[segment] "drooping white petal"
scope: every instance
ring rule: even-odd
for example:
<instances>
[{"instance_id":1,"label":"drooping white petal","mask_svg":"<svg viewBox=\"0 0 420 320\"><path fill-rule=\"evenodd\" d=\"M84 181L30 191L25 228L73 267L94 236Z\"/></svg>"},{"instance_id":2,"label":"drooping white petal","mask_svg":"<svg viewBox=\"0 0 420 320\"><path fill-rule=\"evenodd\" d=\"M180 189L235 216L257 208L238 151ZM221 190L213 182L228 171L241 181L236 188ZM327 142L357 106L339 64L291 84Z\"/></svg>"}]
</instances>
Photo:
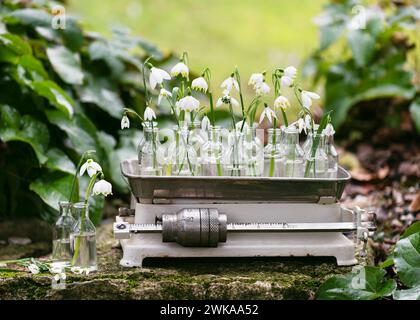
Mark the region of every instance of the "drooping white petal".
<instances>
[{"instance_id":1,"label":"drooping white petal","mask_svg":"<svg viewBox=\"0 0 420 320\"><path fill-rule=\"evenodd\" d=\"M280 80L281 81L281 85L282 89L284 87L288 87L292 86L293 82L293 79L287 76L282 76Z\"/></svg>"},{"instance_id":2,"label":"drooping white petal","mask_svg":"<svg viewBox=\"0 0 420 320\"><path fill-rule=\"evenodd\" d=\"M178 101L178 106L180 110L183 110L187 112L197 111L198 110L200 106L200 101L195 98L191 96L186 96Z\"/></svg>"},{"instance_id":3,"label":"drooping white petal","mask_svg":"<svg viewBox=\"0 0 420 320\"><path fill-rule=\"evenodd\" d=\"M269 94L270 90L270 89L269 85L265 82L260 83L262 84L256 85L255 90L256 88L256 94L259 95L265 95Z\"/></svg>"},{"instance_id":4,"label":"drooping white petal","mask_svg":"<svg viewBox=\"0 0 420 320\"><path fill-rule=\"evenodd\" d=\"M284 75L292 79L292 81L295 77L297 73L297 69L293 66L289 66L284 69Z\"/></svg>"},{"instance_id":5,"label":"drooping white petal","mask_svg":"<svg viewBox=\"0 0 420 320\"><path fill-rule=\"evenodd\" d=\"M157 84L161 85L163 82L163 80L170 80L171 78L169 74L164 70L154 67L152 67L150 71L149 82L151 88L154 89L155 89Z\"/></svg>"},{"instance_id":6,"label":"drooping white petal","mask_svg":"<svg viewBox=\"0 0 420 320\"><path fill-rule=\"evenodd\" d=\"M276 114L275 113L271 108L267 107L266 106L262 113L260 117L260 124L264 119L266 116L270 123L272 123L272 117L277 118Z\"/></svg>"},{"instance_id":7,"label":"drooping white petal","mask_svg":"<svg viewBox=\"0 0 420 320\"><path fill-rule=\"evenodd\" d=\"M285 97L281 95L275 99L274 104L275 109L280 109L278 108L287 109L289 106L290 108L290 103L288 99Z\"/></svg>"},{"instance_id":8,"label":"drooping white petal","mask_svg":"<svg viewBox=\"0 0 420 320\"><path fill-rule=\"evenodd\" d=\"M173 76L177 76L180 74L183 76L181 77L187 78L189 73L189 69L187 65L182 62L178 62L171 70L171 75Z\"/></svg>"},{"instance_id":9,"label":"drooping white petal","mask_svg":"<svg viewBox=\"0 0 420 320\"><path fill-rule=\"evenodd\" d=\"M223 101L222 98L219 98L216 103L216 107L219 107L223 105Z\"/></svg>"},{"instance_id":10,"label":"drooping white petal","mask_svg":"<svg viewBox=\"0 0 420 320\"><path fill-rule=\"evenodd\" d=\"M40 272L39 267L35 264L31 264L28 266L28 270L33 274L38 274Z\"/></svg>"},{"instance_id":11,"label":"drooping white petal","mask_svg":"<svg viewBox=\"0 0 420 320\"><path fill-rule=\"evenodd\" d=\"M204 116L201 122L201 129L205 131L208 131L210 128L211 124L209 118L206 116Z\"/></svg>"},{"instance_id":12,"label":"drooping white petal","mask_svg":"<svg viewBox=\"0 0 420 320\"><path fill-rule=\"evenodd\" d=\"M158 98L158 104L160 104L162 99L162 98L167 97L172 97L172 93L169 91L163 88L161 88Z\"/></svg>"},{"instance_id":13,"label":"drooping white petal","mask_svg":"<svg viewBox=\"0 0 420 320\"><path fill-rule=\"evenodd\" d=\"M228 78L222 82L221 87L230 93L234 87L239 93L239 85L235 78L234 77L230 77Z\"/></svg>"},{"instance_id":14,"label":"drooping white petal","mask_svg":"<svg viewBox=\"0 0 420 320\"><path fill-rule=\"evenodd\" d=\"M130 123L129 118L125 115L124 115L121 121L121 129L128 128L130 127Z\"/></svg>"},{"instance_id":15,"label":"drooping white petal","mask_svg":"<svg viewBox=\"0 0 420 320\"><path fill-rule=\"evenodd\" d=\"M255 73L251 75L249 80L248 85L256 86L262 84L264 80L264 75L261 73Z\"/></svg>"},{"instance_id":16,"label":"drooping white petal","mask_svg":"<svg viewBox=\"0 0 420 320\"><path fill-rule=\"evenodd\" d=\"M88 163L86 162L81 166L80 171L80 176L82 176L85 172L87 168Z\"/></svg>"},{"instance_id":17,"label":"drooping white petal","mask_svg":"<svg viewBox=\"0 0 420 320\"><path fill-rule=\"evenodd\" d=\"M312 105L312 99L316 100L320 99L320 96L317 94L313 92L307 91L302 91L301 94L302 103L305 108L309 109Z\"/></svg>"},{"instance_id":18,"label":"drooping white petal","mask_svg":"<svg viewBox=\"0 0 420 320\"><path fill-rule=\"evenodd\" d=\"M333 136L335 133L335 131L332 124L330 123L328 123L326 127L323 131L322 133L326 136Z\"/></svg>"},{"instance_id":19,"label":"drooping white petal","mask_svg":"<svg viewBox=\"0 0 420 320\"><path fill-rule=\"evenodd\" d=\"M235 99L236 98L230 97L230 101L233 107L234 106L236 107L239 106L239 102Z\"/></svg>"},{"instance_id":20,"label":"drooping white petal","mask_svg":"<svg viewBox=\"0 0 420 320\"><path fill-rule=\"evenodd\" d=\"M311 117L307 114L306 113L304 120L305 124L305 128L309 130L310 129L312 128L313 121Z\"/></svg>"},{"instance_id":21,"label":"drooping white petal","mask_svg":"<svg viewBox=\"0 0 420 320\"><path fill-rule=\"evenodd\" d=\"M98 172L102 171L102 169L100 165L91 159L89 159L81 166L80 175L83 175L86 170L88 174L91 177L97 173Z\"/></svg>"},{"instance_id":22,"label":"drooping white petal","mask_svg":"<svg viewBox=\"0 0 420 320\"><path fill-rule=\"evenodd\" d=\"M99 195L101 194L105 196L112 194L112 185L108 182L107 181L102 179L102 180L99 181L95 183L94 187L93 185L92 193L95 195Z\"/></svg>"},{"instance_id":23,"label":"drooping white petal","mask_svg":"<svg viewBox=\"0 0 420 320\"><path fill-rule=\"evenodd\" d=\"M208 85L204 77L201 77L194 79L191 84L191 88L194 90L200 91L207 92L208 88Z\"/></svg>"},{"instance_id":24,"label":"drooping white petal","mask_svg":"<svg viewBox=\"0 0 420 320\"><path fill-rule=\"evenodd\" d=\"M299 133L301 133L303 129L304 130L306 134L306 129L305 122L303 118L300 118L297 123L298 125L298 129Z\"/></svg>"}]
</instances>

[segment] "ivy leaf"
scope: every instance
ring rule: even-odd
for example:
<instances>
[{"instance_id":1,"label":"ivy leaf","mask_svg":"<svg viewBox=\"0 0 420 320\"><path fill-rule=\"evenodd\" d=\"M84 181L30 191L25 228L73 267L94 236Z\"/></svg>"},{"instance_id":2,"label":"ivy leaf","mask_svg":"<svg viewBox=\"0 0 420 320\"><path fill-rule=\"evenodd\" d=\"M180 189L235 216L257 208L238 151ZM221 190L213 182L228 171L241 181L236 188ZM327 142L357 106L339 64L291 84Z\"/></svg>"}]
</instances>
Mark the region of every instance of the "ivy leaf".
<instances>
[{"instance_id":1,"label":"ivy leaf","mask_svg":"<svg viewBox=\"0 0 420 320\"><path fill-rule=\"evenodd\" d=\"M71 118L74 112L73 107L74 102L72 100L64 91L63 89L58 86L55 82L48 80L43 80L41 81L34 81L32 84L34 91L41 96L46 98L50 103L62 112L68 117Z\"/></svg>"},{"instance_id":2,"label":"ivy leaf","mask_svg":"<svg viewBox=\"0 0 420 320\"><path fill-rule=\"evenodd\" d=\"M405 238L398 241L395 248L394 255L394 260L397 272L401 280L405 285L409 287L420 286L420 232L412 234Z\"/></svg>"},{"instance_id":3,"label":"ivy leaf","mask_svg":"<svg viewBox=\"0 0 420 320\"><path fill-rule=\"evenodd\" d=\"M412 102L409 108L411 115L412 118L418 132L419 134L420 132L420 99L416 99L416 100Z\"/></svg>"},{"instance_id":4,"label":"ivy leaf","mask_svg":"<svg viewBox=\"0 0 420 320\"><path fill-rule=\"evenodd\" d=\"M71 174L74 174L76 168L74 164L66 154L61 150L56 148L51 148L53 149L48 150L47 155L48 159L45 165L47 167L54 170L63 172Z\"/></svg>"},{"instance_id":5,"label":"ivy leaf","mask_svg":"<svg viewBox=\"0 0 420 320\"><path fill-rule=\"evenodd\" d=\"M69 84L80 85L83 83L84 76L83 72L81 68L80 57L77 53L73 53L69 50L63 46L55 46L57 47L47 49L47 55L52 66L55 71L60 77L63 81Z\"/></svg>"},{"instance_id":6,"label":"ivy leaf","mask_svg":"<svg viewBox=\"0 0 420 320\"><path fill-rule=\"evenodd\" d=\"M326 300L372 300L391 295L396 290L396 283L393 279L388 280L385 278L386 272L380 268L367 266L358 269L353 272L343 276L335 276L327 280L319 289L316 295L317 299Z\"/></svg>"},{"instance_id":7,"label":"ivy leaf","mask_svg":"<svg viewBox=\"0 0 420 320\"><path fill-rule=\"evenodd\" d=\"M420 286L416 286L416 287L410 289L404 290L398 290L393 293L393 299L396 300L420 300Z\"/></svg>"},{"instance_id":8,"label":"ivy leaf","mask_svg":"<svg viewBox=\"0 0 420 320\"><path fill-rule=\"evenodd\" d=\"M41 62L33 56L31 55L23 55L19 60L19 65L23 67L31 76L33 80L43 80L48 78L48 75Z\"/></svg>"},{"instance_id":9,"label":"ivy leaf","mask_svg":"<svg viewBox=\"0 0 420 320\"><path fill-rule=\"evenodd\" d=\"M104 42L100 41L96 41L91 43L88 50L91 60L103 60L107 65L111 71L114 76L118 76L122 74L124 70L124 65L122 61L115 56L114 51Z\"/></svg>"},{"instance_id":10,"label":"ivy leaf","mask_svg":"<svg viewBox=\"0 0 420 320\"><path fill-rule=\"evenodd\" d=\"M34 118L28 115L21 116L17 110L6 105L0 105L0 139L5 142L12 141L19 141L24 142L30 145L36 154L38 161L42 164L47 161L46 150L49 143L49 133L46 125Z\"/></svg>"},{"instance_id":11,"label":"ivy leaf","mask_svg":"<svg viewBox=\"0 0 420 320\"><path fill-rule=\"evenodd\" d=\"M349 33L348 38L348 42L357 66L362 67L367 65L371 59L374 53L375 49L375 38L368 33L361 30L354 30Z\"/></svg>"},{"instance_id":12,"label":"ivy leaf","mask_svg":"<svg viewBox=\"0 0 420 320\"><path fill-rule=\"evenodd\" d=\"M0 43L5 47L12 51L15 54L20 56L23 55L28 54L32 54L32 50L29 44L20 37L16 35L12 34L3 34L1 35L0 36Z\"/></svg>"},{"instance_id":13,"label":"ivy leaf","mask_svg":"<svg viewBox=\"0 0 420 320\"><path fill-rule=\"evenodd\" d=\"M7 23L15 24L20 23L26 25L33 26L31 27L40 26L51 26L52 16L44 10L38 9L25 8L25 9L16 10L7 15L4 19Z\"/></svg>"},{"instance_id":14,"label":"ivy leaf","mask_svg":"<svg viewBox=\"0 0 420 320\"><path fill-rule=\"evenodd\" d=\"M33 191L48 205L54 209L58 211L59 207L58 202L67 200L70 195L70 191L72 186L73 176L66 173L59 172L55 171L54 172L46 171L41 175L34 181L30 184L29 188Z\"/></svg>"}]
</instances>

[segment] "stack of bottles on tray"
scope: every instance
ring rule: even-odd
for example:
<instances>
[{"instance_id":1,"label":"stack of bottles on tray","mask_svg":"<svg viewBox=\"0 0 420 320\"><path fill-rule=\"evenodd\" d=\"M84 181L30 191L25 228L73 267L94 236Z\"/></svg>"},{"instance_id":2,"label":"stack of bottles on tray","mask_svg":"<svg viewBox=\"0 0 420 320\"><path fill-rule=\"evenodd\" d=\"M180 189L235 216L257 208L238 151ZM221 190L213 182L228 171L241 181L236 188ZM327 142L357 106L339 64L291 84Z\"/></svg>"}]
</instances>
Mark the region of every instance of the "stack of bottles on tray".
<instances>
[{"instance_id":1,"label":"stack of bottles on tray","mask_svg":"<svg viewBox=\"0 0 420 320\"><path fill-rule=\"evenodd\" d=\"M230 130L216 126L202 129L200 121L192 123L183 123L170 129L159 130L156 123L151 126L144 122L143 137L139 145L139 155L140 175L188 176L232 176L310 178L336 178L338 168L338 158L333 139L333 132L318 134L316 124L313 130L309 130L304 143L300 144L298 127L292 126L266 130L248 126L240 127Z\"/></svg>"}]
</instances>

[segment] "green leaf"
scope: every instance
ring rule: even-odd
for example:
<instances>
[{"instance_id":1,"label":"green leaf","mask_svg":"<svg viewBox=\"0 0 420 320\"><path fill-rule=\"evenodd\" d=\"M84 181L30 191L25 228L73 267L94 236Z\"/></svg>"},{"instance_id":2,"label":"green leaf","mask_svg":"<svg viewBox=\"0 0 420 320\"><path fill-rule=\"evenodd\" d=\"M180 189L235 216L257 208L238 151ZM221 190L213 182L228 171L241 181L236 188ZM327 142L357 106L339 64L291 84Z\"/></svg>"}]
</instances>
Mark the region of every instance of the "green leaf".
<instances>
[{"instance_id":1,"label":"green leaf","mask_svg":"<svg viewBox=\"0 0 420 320\"><path fill-rule=\"evenodd\" d=\"M394 255L394 259L397 272L401 280L405 285L409 287L420 286L420 232L412 234L405 238L398 241L395 248Z\"/></svg>"},{"instance_id":2,"label":"green leaf","mask_svg":"<svg viewBox=\"0 0 420 320\"><path fill-rule=\"evenodd\" d=\"M345 25L341 23L339 24L329 24L320 28L320 49L321 51L325 50L330 47L333 43L337 41L344 31L345 29Z\"/></svg>"},{"instance_id":3,"label":"green leaf","mask_svg":"<svg viewBox=\"0 0 420 320\"><path fill-rule=\"evenodd\" d=\"M94 78L90 77L88 83L78 89L78 94L81 101L85 103L92 103L96 105L113 117L119 119L121 118L124 106L123 102L117 92L117 91L112 88L107 79L99 78Z\"/></svg>"},{"instance_id":4,"label":"green leaf","mask_svg":"<svg viewBox=\"0 0 420 320\"><path fill-rule=\"evenodd\" d=\"M362 30L354 30L349 33L348 38L348 42L357 66L362 67L366 66L370 61L375 51L375 39L368 33Z\"/></svg>"},{"instance_id":5,"label":"green leaf","mask_svg":"<svg viewBox=\"0 0 420 320\"><path fill-rule=\"evenodd\" d=\"M31 76L33 80L43 80L48 78L48 75L41 62L33 56L31 55L23 55L19 60L19 65L23 67Z\"/></svg>"},{"instance_id":6,"label":"green leaf","mask_svg":"<svg viewBox=\"0 0 420 320\"><path fill-rule=\"evenodd\" d=\"M4 47L9 49L10 50L15 54L20 56L23 55L28 54L32 54L32 50L29 44L20 37L16 35L12 34L4 34L0 35L0 42Z\"/></svg>"},{"instance_id":7,"label":"green leaf","mask_svg":"<svg viewBox=\"0 0 420 320\"><path fill-rule=\"evenodd\" d=\"M48 159L45 165L47 167L54 170L64 172L71 174L74 174L76 168L74 164L70 159L64 152L59 149L55 148L51 148L53 149L48 150L47 155Z\"/></svg>"},{"instance_id":8,"label":"green leaf","mask_svg":"<svg viewBox=\"0 0 420 320\"><path fill-rule=\"evenodd\" d=\"M416 287L410 289L404 290L398 290L393 293L393 299L396 300L420 300L420 286L416 286Z\"/></svg>"},{"instance_id":9,"label":"green leaf","mask_svg":"<svg viewBox=\"0 0 420 320\"><path fill-rule=\"evenodd\" d=\"M64 91L63 89L58 86L55 82L48 80L41 81L35 81L31 84L35 92L44 97L54 106L62 112L68 117L71 118L74 112L73 107L74 102L72 100Z\"/></svg>"},{"instance_id":10,"label":"green leaf","mask_svg":"<svg viewBox=\"0 0 420 320\"><path fill-rule=\"evenodd\" d=\"M29 188L37 194L48 205L58 211L59 207L58 202L67 200L70 195L71 185L72 187L73 176L66 173L46 171L41 175L34 181L30 184Z\"/></svg>"},{"instance_id":11,"label":"green leaf","mask_svg":"<svg viewBox=\"0 0 420 320\"><path fill-rule=\"evenodd\" d=\"M83 83L84 76L83 72L81 68L80 57L77 53L73 53L69 50L63 46L57 46L52 48L47 48L47 55L53 68L57 73L63 81L69 84L80 85Z\"/></svg>"},{"instance_id":12,"label":"green leaf","mask_svg":"<svg viewBox=\"0 0 420 320\"><path fill-rule=\"evenodd\" d=\"M120 59L116 57L113 50L108 46L106 42L100 41L96 41L91 43L88 50L91 60L103 60L108 66L114 76L118 76L122 74L125 68L123 63Z\"/></svg>"},{"instance_id":13,"label":"green leaf","mask_svg":"<svg viewBox=\"0 0 420 320\"><path fill-rule=\"evenodd\" d=\"M19 141L24 142L30 145L34 151L38 159L41 164L45 163L48 159L46 155L46 149L49 143L49 133L46 125L34 118L28 115L21 116L17 110L6 105L0 105L0 139L5 142L12 141Z\"/></svg>"},{"instance_id":14,"label":"green leaf","mask_svg":"<svg viewBox=\"0 0 420 320\"><path fill-rule=\"evenodd\" d=\"M400 238L401 239L405 238L413 234L420 232L420 221L417 221L415 222L407 228L403 234Z\"/></svg>"},{"instance_id":15,"label":"green leaf","mask_svg":"<svg viewBox=\"0 0 420 320\"><path fill-rule=\"evenodd\" d=\"M57 30L58 34L60 32L66 46L70 49L75 52L79 51L83 44L84 39L83 32L79 25L77 20L73 17L67 15L66 18L66 25L65 29L61 29Z\"/></svg>"},{"instance_id":16,"label":"green leaf","mask_svg":"<svg viewBox=\"0 0 420 320\"><path fill-rule=\"evenodd\" d=\"M420 99L416 99L416 100L412 102L409 108L411 115L411 116L416 127L418 133L420 133Z\"/></svg>"},{"instance_id":17,"label":"green leaf","mask_svg":"<svg viewBox=\"0 0 420 320\"><path fill-rule=\"evenodd\" d=\"M39 9L35 9L25 8L26 9L15 10L9 14L4 18L6 22L14 24L19 23L30 26L34 27L39 26L51 26L52 16L44 10Z\"/></svg>"},{"instance_id":18,"label":"green leaf","mask_svg":"<svg viewBox=\"0 0 420 320\"><path fill-rule=\"evenodd\" d=\"M388 280L385 278L386 272L380 268L368 266L359 268L353 272L343 276L335 276L327 280L319 289L316 295L317 299L326 300L372 300L388 296L392 294L396 288L396 283L393 279Z\"/></svg>"}]
</instances>

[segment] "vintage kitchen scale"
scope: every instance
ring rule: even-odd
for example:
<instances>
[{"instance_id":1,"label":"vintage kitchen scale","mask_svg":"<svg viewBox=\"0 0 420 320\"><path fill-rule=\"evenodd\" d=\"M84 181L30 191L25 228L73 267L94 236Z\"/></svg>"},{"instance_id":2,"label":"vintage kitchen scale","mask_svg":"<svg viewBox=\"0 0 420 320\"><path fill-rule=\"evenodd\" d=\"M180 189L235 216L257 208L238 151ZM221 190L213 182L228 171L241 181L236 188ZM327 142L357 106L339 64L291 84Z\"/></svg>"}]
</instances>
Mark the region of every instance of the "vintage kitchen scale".
<instances>
[{"instance_id":1,"label":"vintage kitchen scale","mask_svg":"<svg viewBox=\"0 0 420 320\"><path fill-rule=\"evenodd\" d=\"M272 257L334 256L339 266L352 265L357 263L355 256L355 242L363 242L363 253L369 234L375 229L374 214L358 208L350 209L342 207L339 202L346 183L350 178L349 173L339 166L337 178L329 179L250 177L156 176L141 176L137 159L122 161L121 168L123 176L128 179L132 194L131 209L122 207L114 225L114 236L120 240L123 251L122 266L131 267L142 266L143 259L150 257ZM352 240L342 233L355 235Z\"/></svg>"}]
</instances>

